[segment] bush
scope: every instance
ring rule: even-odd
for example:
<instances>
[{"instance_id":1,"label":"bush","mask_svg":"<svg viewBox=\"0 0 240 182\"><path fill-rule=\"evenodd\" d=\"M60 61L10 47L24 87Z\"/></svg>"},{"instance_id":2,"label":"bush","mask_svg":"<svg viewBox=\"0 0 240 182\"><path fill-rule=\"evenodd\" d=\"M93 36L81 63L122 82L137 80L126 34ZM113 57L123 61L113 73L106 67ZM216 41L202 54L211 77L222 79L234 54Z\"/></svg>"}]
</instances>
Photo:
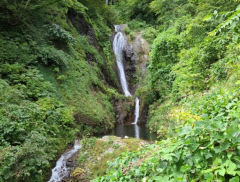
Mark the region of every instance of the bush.
<instances>
[{"instance_id":1,"label":"bush","mask_svg":"<svg viewBox=\"0 0 240 182\"><path fill-rule=\"evenodd\" d=\"M145 21L141 21L134 19L132 20L128 23L128 25L130 29L130 30L135 31L139 31L143 30L149 26Z\"/></svg>"},{"instance_id":2,"label":"bush","mask_svg":"<svg viewBox=\"0 0 240 182\"><path fill-rule=\"evenodd\" d=\"M44 45L36 48L35 53L36 51L37 58L41 64L44 64L48 66L59 66L61 68L66 68L69 64L69 60L70 62L72 58L67 54L64 51L56 49L55 47L51 46Z\"/></svg>"},{"instance_id":3,"label":"bush","mask_svg":"<svg viewBox=\"0 0 240 182\"><path fill-rule=\"evenodd\" d=\"M0 36L0 53L1 51L0 59L0 63L3 64L3 63L14 64L14 63L19 64L27 65L29 64L36 63L36 56L33 54L31 49L28 43L20 41L22 37L19 35L15 35L16 37L20 36L20 38L14 38L9 40L5 37L6 38L1 38ZM4 36L4 35L5 34L1 35Z\"/></svg>"},{"instance_id":4,"label":"bush","mask_svg":"<svg viewBox=\"0 0 240 182\"><path fill-rule=\"evenodd\" d=\"M157 36L157 30L156 29L152 27L147 27L149 28L145 29L143 36L148 42L148 43L152 44L155 39Z\"/></svg>"},{"instance_id":5,"label":"bush","mask_svg":"<svg viewBox=\"0 0 240 182\"><path fill-rule=\"evenodd\" d=\"M18 105L8 104L0 108L1 117L0 118L0 142L2 147L0 147L1 154L0 173L0 181L4 180L5 181L44 181L46 171L50 169L52 161L56 159L58 152L64 148L68 142L75 140L75 131L73 130L74 120L72 110L66 107L54 99L50 98L43 98L36 103L32 103L28 101L22 101L22 103Z\"/></svg>"},{"instance_id":6,"label":"bush","mask_svg":"<svg viewBox=\"0 0 240 182\"><path fill-rule=\"evenodd\" d=\"M127 27L124 29L124 33L127 35L129 35L131 33L131 29L130 31L129 27Z\"/></svg>"},{"instance_id":7,"label":"bush","mask_svg":"<svg viewBox=\"0 0 240 182\"><path fill-rule=\"evenodd\" d=\"M133 40L135 39L135 36L133 32L132 32L128 35L130 35L130 39Z\"/></svg>"},{"instance_id":8,"label":"bush","mask_svg":"<svg viewBox=\"0 0 240 182\"><path fill-rule=\"evenodd\" d=\"M158 35L153 44L152 49L150 55L150 66L148 67L150 72L151 78L151 83L152 87L157 94L161 97L166 96L169 91L171 91L172 83L174 80L174 75L171 74L172 68L172 66L178 62L178 56L177 58L178 53L180 50L180 46L178 37L174 35L171 35L171 31L169 32L163 33Z\"/></svg>"},{"instance_id":9,"label":"bush","mask_svg":"<svg viewBox=\"0 0 240 182\"><path fill-rule=\"evenodd\" d=\"M62 28L58 25L57 24L54 24L46 26L47 32L48 30L48 34L47 35L50 40L54 41L58 41L68 43L73 42L74 40L73 36L67 31Z\"/></svg>"},{"instance_id":10,"label":"bush","mask_svg":"<svg viewBox=\"0 0 240 182\"><path fill-rule=\"evenodd\" d=\"M121 19L125 21L125 22L133 19L137 19L141 21L150 22L154 23L154 15L150 9L149 4L150 2L151 4L152 0L143 1L139 0L123 0L116 2L116 3L119 13L119 17L120 15Z\"/></svg>"}]
</instances>

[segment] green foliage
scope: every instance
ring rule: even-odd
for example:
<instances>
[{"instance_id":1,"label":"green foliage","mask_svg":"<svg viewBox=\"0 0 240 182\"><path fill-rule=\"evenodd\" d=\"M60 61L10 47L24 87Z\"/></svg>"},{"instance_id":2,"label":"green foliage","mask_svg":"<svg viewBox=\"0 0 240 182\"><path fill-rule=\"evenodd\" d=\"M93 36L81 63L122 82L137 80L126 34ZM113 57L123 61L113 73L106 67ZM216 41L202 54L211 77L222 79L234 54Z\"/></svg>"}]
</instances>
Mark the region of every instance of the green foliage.
<instances>
[{"instance_id":1,"label":"green foliage","mask_svg":"<svg viewBox=\"0 0 240 182\"><path fill-rule=\"evenodd\" d=\"M7 26L18 25L25 25L36 15L38 16L45 12L44 11L48 8L52 6L57 6L58 0L34 0L36 1L26 0L21 1L15 0L4 0L0 2L1 12L0 16L1 14L0 22Z\"/></svg>"},{"instance_id":2,"label":"green foliage","mask_svg":"<svg viewBox=\"0 0 240 182\"><path fill-rule=\"evenodd\" d=\"M189 2L184 0L175 2L165 1L160 1L156 0L151 3L152 10L158 15L160 22L164 23L164 28L155 40L151 52L151 64L149 65L151 86L158 98L162 98L170 95L170 97L176 100L179 100L195 93L210 88L213 83L217 80L222 80L227 78L228 74L227 65L230 56L227 52L227 47L231 42L237 43L239 39L237 34L238 28L235 22L238 18L238 7L236 11L227 1L225 8L219 6L219 4L214 2L202 2L197 5L195 1ZM173 16L171 23L167 23L166 19ZM186 9L191 7L192 11L185 13ZM205 11L198 11L203 8L204 6ZM224 32L223 34L219 34L220 30ZM225 28L229 26L229 30ZM226 7L229 10L226 12ZM171 15L168 13L174 13Z\"/></svg>"},{"instance_id":3,"label":"green foliage","mask_svg":"<svg viewBox=\"0 0 240 182\"><path fill-rule=\"evenodd\" d=\"M190 14L191 16L195 15L195 11L196 11L194 4L186 0L175 0L171 1L165 0L153 0L150 5L151 10L157 15L159 24L164 24L164 27L165 29L174 24L176 19L187 14Z\"/></svg>"},{"instance_id":4,"label":"green foliage","mask_svg":"<svg viewBox=\"0 0 240 182\"><path fill-rule=\"evenodd\" d=\"M131 29L130 31L129 27L127 27L124 29L124 33L127 35L129 35L131 33Z\"/></svg>"},{"instance_id":5,"label":"green foliage","mask_svg":"<svg viewBox=\"0 0 240 182\"><path fill-rule=\"evenodd\" d=\"M35 103L25 100L18 100L22 102L17 104L2 103L0 111L1 115L0 120L0 129L1 133L0 138L1 147L0 180L9 181L31 181L35 179L42 182L45 178L44 174L51 166L51 162L58 156L58 151L63 149L67 143L73 140L75 132L72 128L74 124L74 120L71 110L62 104L57 102L52 98L44 98ZM60 146L59 143L63 143Z\"/></svg>"},{"instance_id":6,"label":"green foliage","mask_svg":"<svg viewBox=\"0 0 240 182\"><path fill-rule=\"evenodd\" d=\"M237 32L238 32L239 26L237 24L238 20L239 22L240 14L240 6L238 6L236 10L231 12L228 12L222 15L218 15L218 12L216 11L214 12L215 16L220 16L224 18L227 18L224 22L220 23L211 33L210 31L210 35L216 35L221 32L227 29L228 30L233 30Z\"/></svg>"},{"instance_id":7,"label":"green foliage","mask_svg":"<svg viewBox=\"0 0 240 182\"><path fill-rule=\"evenodd\" d=\"M234 180L238 179L240 175L239 170L239 124L239 93L236 87L226 92L226 89L215 91L204 96L201 99L197 98L190 100L191 105L187 107L194 113L200 115L195 122L191 122L183 118L180 125L176 128L175 136L167 140L163 140L140 150L136 152L122 154L122 156L113 162L109 163L107 175L103 177L99 178L93 181L132 181L144 179L147 181L156 181L164 179L168 181L219 181Z\"/></svg>"},{"instance_id":8,"label":"green foliage","mask_svg":"<svg viewBox=\"0 0 240 182\"><path fill-rule=\"evenodd\" d=\"M135 20L131 20L128 24L129 28L134 31L138 31L143 30L143 29L148 27L149 26L145 21L141 21L137 20L133 19Z\"/></svg>"},{"instance_id":9,"label":"green foliage","mask_svg":"<svg viewBox=\"0 0 240 182\"><path fill-rule=\"evenodd\" d=\"M148 42L148 43L152 44L155 39L157 36L157 30L156 29L152 27L147 27L149 28L145 29L143 36Z\"/></svg>"},{"instance_id":10,"label":"green foliage","mask_svg":"<svg viewBox=\"0 0 240 182\"><path fill-rule=\"evenodd\" d=\"M149 113L148 126L152 132L157 133L161 141L135 152L125 153L115 160L109 163L106 175L92 181L145 181L149 182L160 181L193 181L239 181L240 173L239 143L240 137L239 92L239 13L239 1L232 1L178 0L174 1L160 0L153 0L149 6L151 10L157 17L154 28L159 33L154 41L150 55L150 62L144 87L138 90L138 95L144 95L143 102L149 106ZM126 12L125 16L129 18L134 11L125 8Z\"/></svg>"},{"instance_id":11,"label":"green foliage","mask_svg":"<svg viewBox=\"0 0 240 182\"><path fill-rule=\"evenodd\" d=\"M109 38L111 31L110 27L115 14L110 7L103 6L95 8L96 1L85 1L80 3L76 0L69 0L59 1L55 0L47 1L14 1L2 0L0 6L0 93L0 181L16 182L14 181L39 182L46 181L51 169L60 153L65 150L66 146L74 140L76 136L104 132L114 126L114 118L113 99L122 97L114 87L118 84L113 68L115 63L112 53ZM88 29L88 36L78 34L79 27L70 23L68 12L70 8L84 23L80 28Z\"/></svg>"},{"instance_id":12,"label":"green foliage","mask_svg":"<svg viewBox=\"0 0 240 182\"><path fill-rule=\"evenodd\" d=\"M47 30L48 30L48 34L46 35L48 35L50 40L56 41L60 41L68 43L74 41L74 39L70 33L63 29L58 25L57 24L53 24L53 25L46 26Z\"/></svg>"},{"instance_id":13,"label":"green foliage","mask_svg":"<svg viewBox=\"0 0 240 182\"><path fill-rule=\"evenodd\" d=\"M178 37L174 35L170 36L165 36L169 33L165 32L163 33L158 35L153 44L151 54L151 62L149 67L151 78L151 83L153 88L156 93L157 91L157 95L162 96L166 95L171 89L171 86L174 79L174 75L171 74L171 70L173 65L178 62L178 58L177 55L180 50L180 46L179 39Z\"/></svg>"},{"instance_id":14,"label":"green foliage","mask_svg":"<svg viewBox=\"0 0 240 182\"><path fill-rule=\"evenodd\" d=\"M21 38L22 38L19 34L15 34L16 38L15 36L12 40L11 37L3 37L7 35L6 34L5 32L0 38L0 51L1 49L0 62L3 63L7 63L12 64L12 63L25 64L33 63L37 57L33 54L32 53L28 43L25 41L26 42L21 42Z\"/></svg>"},{"instance_id":15,"label":"green foliage","mask_svg":"<svg viewBox=\"0 0 240 182\"><path fill-rule=\"evenodd\" d=\"M133 40L135 39L134 33L132 32L128 35L130 35L130 39Z\"/></svg>"},{"instance_id":16,"label":"green foliage","mask_svg":"<svg viewBox=\"0 0 240 182\"><path fill-rule=\"evenodd\" d=\"M69 65L69 61L71 61L71 57L64 52L65 51L59 50L57 49L52 46L42 45L44 46L38 47L36 48L36 52L38 57L37 57L40 63L50 66L58 66L64 68L68 66Z\"/></svg>"},{"instance_id":17,"label":"green foliage","mask_svg":"<svg viewBox=\"0 0 240 182\"><path fill-rule=\"evenodd\" d=\"M121 0L117 2L116 2L119 13L119 15L124 21L128 21L133 19L150 22L154 21L154 15L150 10L149 3L153 2L152 1L152 0L143 1L139 0Z\"/></svg>"},{"instance_id":18,"label":"green foliage","mask_svg":"<svg viewBox=\"0 0 240 182\"><path fill-rule=\"evenodd\" d=\"M172 113L171 112L173 105L171 102L167 101L166 102L159 104L157 101L155 104L151 105L149 109L149 113L147 125L150 131L157 134L157 138L161 138L159 139L170 137L172 133L173 132L174 134L174 131L170 131L172 130L176 127L175 126L176 123L172 121L172 118L170 117Z\"/></svg>"}]
</instances>

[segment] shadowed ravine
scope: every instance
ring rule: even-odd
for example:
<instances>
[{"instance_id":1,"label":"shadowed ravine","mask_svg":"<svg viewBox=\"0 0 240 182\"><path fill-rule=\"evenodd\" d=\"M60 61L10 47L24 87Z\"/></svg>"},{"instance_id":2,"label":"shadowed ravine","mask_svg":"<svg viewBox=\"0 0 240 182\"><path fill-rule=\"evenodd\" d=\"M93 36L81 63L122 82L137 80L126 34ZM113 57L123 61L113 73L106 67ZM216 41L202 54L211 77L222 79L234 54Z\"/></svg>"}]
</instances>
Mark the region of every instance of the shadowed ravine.
<instances>
[{"instance_id":1,"label":"shadowed ravine","mask_svg":"<svg viewBox=\"0 0 240 182\"><path fill-rule=\"evenodd\" d=\"M121 137L127 137L140 138L146 140L152 140L151 136L148 130L145 125L146 124L141 124L141 125L138 123L140 114L140 101L138 97L135 97L135 102L134 119L131 124L126 125L124 123L116 125L114 129L109 134ZM116 59L120 81L123 92L126 97L132 97L132 94L130 93L126 77L124 66L124 52L127 45L128 44L127 39L123 33L121 31L121 25L116 25L115 28L116 34L114 38L113 45L113 49ZM74 147L63 154L61 156L57 162L56 161L56 165L52 170L52 174L50 180L47 182L60 182L64 179L69 177L72 166L67 165L69 159L70 159L81 149L81 145L76 141L75 142Z\"/></svg>"}]
</instances>

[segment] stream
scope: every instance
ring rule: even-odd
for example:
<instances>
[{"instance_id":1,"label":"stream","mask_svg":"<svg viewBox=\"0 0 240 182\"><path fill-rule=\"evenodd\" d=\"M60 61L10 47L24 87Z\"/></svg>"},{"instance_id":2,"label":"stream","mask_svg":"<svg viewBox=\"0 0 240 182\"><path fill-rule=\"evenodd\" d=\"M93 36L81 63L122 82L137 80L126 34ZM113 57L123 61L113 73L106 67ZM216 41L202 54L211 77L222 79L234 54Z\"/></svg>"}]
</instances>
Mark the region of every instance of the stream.
<instances>
[{"instance_id":1,"label":"stream","mask_svg":"<svg viewBox=\"0 0 240 182\"><path fill-rule=\"evenodd\" d=\"M68 164L68 160L81 149L81 144L78 143L80 142L76 140L74 144L73 148L61 155L61 156L56 163L56 165L52 170L52 174L50 180L47 182L60 182L65 178L69 176L71 169L70 165L69 167Z\"/></svg>"},{"instance_id":2,"label":"stream","mask_svg":"<svg viewBox=\"0 0 240 182\"><path fill-rule=\"evenodd\" d=\"M145 124L140 125L138 122L139 121L140 111L140 102L141 102L139 98L135 97L135 103L134 120L131 124L125 125L127 124L122 124L116 125L114 129L108 134L113 135L120 137L131 137L138 138L146 140L154 140L155 138L150 133L145 125ZM121 25L116 25L115 28L116 34L114 38L113 45L113 49L116 59L118 70L121 85L123 92L126 97L133 97L129 90L124 68L124 49L128 42L125 36L121 31ZM81 149L81 144L80 146L79 141L75 141L73 148L67 151L63 154L61 156L56 163L56 165L52 170L52 174L50 180L47 182L60 182L64 179L68 177L69 177L72 167L71 165L68 165L69 160Z\"/></svg>"}]
</instances>

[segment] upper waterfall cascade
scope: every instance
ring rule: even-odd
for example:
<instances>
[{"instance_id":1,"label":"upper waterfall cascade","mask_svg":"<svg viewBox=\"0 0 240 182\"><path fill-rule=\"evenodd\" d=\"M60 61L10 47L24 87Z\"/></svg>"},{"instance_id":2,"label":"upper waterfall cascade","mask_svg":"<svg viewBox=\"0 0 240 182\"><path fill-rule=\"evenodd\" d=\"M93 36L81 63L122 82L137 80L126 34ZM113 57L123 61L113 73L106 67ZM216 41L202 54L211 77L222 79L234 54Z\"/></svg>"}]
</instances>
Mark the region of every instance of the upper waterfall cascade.
<instances>
[{"instance_id":1,"label":"upper waterfall cascade","mask_svg":"<svg viewBox=\"0 0 240 182\"><path fill-rule=\"evenodd\" d=\"M115 26L115 31L118 33L115 36L113 43L113 48L117 63L117 65L119 72L120 80L123 91L126 97L131 96L132 96L130 92L129 91L127 82L125 74L123 60L124 60L123 53L124 49L127 44L127 41L123 34L120 30L120 26L118 25Z\"/></svg>"},{"instance_id":2,"label":"upper waterfall cascade","mask_svg":"<svg viewBox=\"0 0 240 182\"><path fill-rule=\"evenodd\" d=\"M120 80L123 91L125 96L130 97L132 96L128 88L128 84L126 78L123 60L124 62L124 57L123 52L124 54L124 48L126 47L127 43L127 41L124 35L121 31L121 26L119 25L115 25L115 28L116 34L114 38L113 44L113 48L117 63L117 65L119 72ZM135 124L136 125L138 123L140 106L140 102L138 98L136 98L135 101L135 116L133 124ZM136 137L139 138L139 135L137 134ZM135 132L137 133L137 131Z\"/></svg>"}]
</instances>

